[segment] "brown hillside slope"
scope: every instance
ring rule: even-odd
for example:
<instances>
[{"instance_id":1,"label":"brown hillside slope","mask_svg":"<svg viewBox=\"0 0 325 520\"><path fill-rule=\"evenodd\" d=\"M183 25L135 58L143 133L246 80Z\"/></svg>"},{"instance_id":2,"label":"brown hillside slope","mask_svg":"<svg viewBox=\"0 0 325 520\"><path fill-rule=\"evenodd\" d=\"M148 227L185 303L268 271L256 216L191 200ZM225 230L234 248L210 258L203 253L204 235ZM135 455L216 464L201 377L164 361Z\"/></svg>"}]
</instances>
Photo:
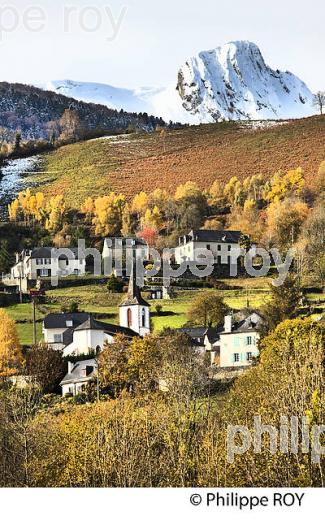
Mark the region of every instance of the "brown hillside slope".
<instances>
[{"instance_id":1,"label":"brown hillside slope","mask_svg":"<svg viewBox=\"0 0 325 520\"><path fill-rule=\"evenodd\" d=\"M103 139L67 146L62 148L48 156L46 168L56 173L48 178L41 179L49 193L64 193L69 201L74 205L89 195L97 196L112 190L124 193L128 198L142 190L149 192L158 187L174 192L176 186L189 180L195 181L203 188L209 187L215 179L226 180L235 175L241 179L254 174L260 173L267 177L279 170L283 171L301 166L305 172L307 180L311 185L320 163L325 159L325 115L287 122L256 130L250 125L234 123L226 123L187 128L159 133L135 135L111 139Z\"/></svg>"}]
</instances>

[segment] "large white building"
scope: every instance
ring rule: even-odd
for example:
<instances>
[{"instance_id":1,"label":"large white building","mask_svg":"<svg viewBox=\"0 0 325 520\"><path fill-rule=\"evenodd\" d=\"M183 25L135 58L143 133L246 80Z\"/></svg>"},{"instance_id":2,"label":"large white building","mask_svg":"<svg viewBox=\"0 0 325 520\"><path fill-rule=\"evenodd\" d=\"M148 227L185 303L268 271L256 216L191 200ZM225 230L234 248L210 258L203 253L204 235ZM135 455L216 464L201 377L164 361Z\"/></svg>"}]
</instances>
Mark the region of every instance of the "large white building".
<instances>
[{"instance_id":1,"label":"large white building","mask_svg":"<svg viewBox=\"0 0 325 520\"><path fill-rule=\"evenodd\" d=\"M78 248L68 248L69 254L60 254L58 249L49 247L41 247L30 250L25 250L20 253L16 253L16 263L11 269L10 275L3 278L4 285L20 287L23 292L27 292L28 288L28 282L38 280L42 278L47 278L71 275L84 275L86 268L86 261L78 257Z\"/></svg>"},{"instance_id":2,"label":"large white building","mask_svg":"<svg viewBox=\"0 0 325 520\"><path fill-rule=\"evenodd\" d=\"M134 253L143 261L148 261L150 257L150 248L146 241L137 237L115 237L109 238L109 237L104 240L102 255L103 267L105 275L115 274L117 276L127 276L127 262L132 265Z\"/></svg>"},{"instance_id":3,"label":"large white building","mask_svg":"<svg viewBox=\"0 0 325 520\"><path fill-rule=\"evenodd\" d=\"M52 314L47 315L43 323L43 332L44 342L53 349L61 351L64 357L86 355L99 353L103 348L105 344L114 343L114 337L118 334L122 334L131 339L138 335L134 330L103 322L96 320L92 315L85 313L75 313L71 314L63 313Z\"/></svg>"},{"instance_id":4,"label":"large white building","mask_svg":"<svg viewBox=\"0 0 325 520\"><path fill-rule=\"evenodd\" d=\"M175 260L177 264L181 265L184 261L189 262L194 262L199 263L204 256L204 251L211 251L213 255L215 264L231 264L231 255L233 252L236 259L237 252L239 257L241 232L240 231L198 230L192 230L189 234L179 238L179 244L175 249Z\"/></svg>"}]
</instances>

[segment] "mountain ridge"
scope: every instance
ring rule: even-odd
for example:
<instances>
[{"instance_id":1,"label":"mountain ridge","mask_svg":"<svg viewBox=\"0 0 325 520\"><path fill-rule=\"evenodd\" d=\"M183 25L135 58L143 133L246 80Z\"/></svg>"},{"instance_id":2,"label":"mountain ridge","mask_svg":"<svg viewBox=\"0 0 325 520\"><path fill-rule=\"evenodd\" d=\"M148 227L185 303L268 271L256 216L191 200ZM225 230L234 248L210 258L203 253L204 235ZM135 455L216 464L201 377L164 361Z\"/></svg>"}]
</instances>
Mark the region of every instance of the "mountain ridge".
<instances>
[{"instance_id":1,"label":"mountain ridge","mask_svg":"<svg viewBox=\"0 0 325 520\"><path fill-rule=\"evenodd\" d=\"M128 111L143 112L160 117L167 121L195 124L215 122L225 120L254 120L299 118L314 115L315 111L312 107L313 94L302 80L289 71L274 70L266 64L258 45L248 41L234 41L211 50L201 52L187 60L179 69L175 78L175 83L166 87L130 89L120 88L101 83L92 83L69 80L55 80L41 86L83 101L100 103L117 110L123 109Z\"/></svg>"}]
</instances>

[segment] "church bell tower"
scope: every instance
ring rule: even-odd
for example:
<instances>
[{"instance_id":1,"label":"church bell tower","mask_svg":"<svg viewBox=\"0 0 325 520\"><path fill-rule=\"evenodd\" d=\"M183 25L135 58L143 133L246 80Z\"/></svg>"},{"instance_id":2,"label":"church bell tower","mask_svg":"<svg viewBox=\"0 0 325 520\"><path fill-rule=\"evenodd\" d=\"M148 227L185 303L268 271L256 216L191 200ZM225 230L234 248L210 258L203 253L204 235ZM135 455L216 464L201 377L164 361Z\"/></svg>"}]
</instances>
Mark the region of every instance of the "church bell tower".
<instances>
[{"instance_id":1,"label":"church bell tower","mask_svg":"<svg viewBox=\"0 0 325 520\"><path fill-rule=\"evenodd\" d=\"M130 277L128 291L126 299L121 304L119 309L120 321L120 326L128 328L136 332L142 337L146 335L150 334L150 305L142 298L140 289L137 283L136 270L136 260L134 255L133 260L132 271Z\"/></svg>"}]
</instances>

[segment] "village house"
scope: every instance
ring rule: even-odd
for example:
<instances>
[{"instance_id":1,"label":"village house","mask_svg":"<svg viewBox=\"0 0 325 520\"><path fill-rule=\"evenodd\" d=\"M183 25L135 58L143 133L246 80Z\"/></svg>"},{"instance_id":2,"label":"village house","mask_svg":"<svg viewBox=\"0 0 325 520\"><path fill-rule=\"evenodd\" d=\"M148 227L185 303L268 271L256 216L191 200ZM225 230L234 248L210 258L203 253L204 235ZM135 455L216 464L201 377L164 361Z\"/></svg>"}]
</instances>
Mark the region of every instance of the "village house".
<instances>
[{"instance_id":1,"label":"village house","mask_svg":"<svg viewBox=\"0 0 325 520\"><path fill-rule=\"evenodd\" d=\"M201 251L212 251L215 265L226 264L231 265L231 255L233 252L236 259L236 254L240 252L240 247L241 231L235 231L205 230L191 230L188 235L185 235L179 238L179 244L175 249L174 255L176 263L180 265L184 262L195 262L199 264L201 258L205 258Z\"/></svg>"},{"instance_id":2,"label":"village house","mask_svg":"<svg viewBox=\"0 0 325 520\"><path fill-rule=\"evenodd\" d=\"M223 368L234 368L251 366L254 360L259 354L259 350L258 345L260 337L260 330L263 320L261 316L255 312L251 312L245 317L237 319L231 314L225 316L224 325L214 330L207 330L204 337L205 350L211 354L211 365Z\"/></svg>"},{"instance_id":3,"label":"village house","mask_svg":"<svg viewBox=\"0 0 325 520\"><path fill-rule=\"evenodd\" d=\"M16 253L16 263L11 269L10 275L3 276L3 283L8 286L15 286L23 292L27 293L29 288L33 282L43 278L57 277L71 275L85 275L86 263L85 259L78 257L78 248L69 248L70 254L59 254L58 249L49 247L41 247L30 250L24 250L20 253Z\"/></svg>"},{"instance_id":4,"label":"village house","mask_svg":"<svg viewBox=\"0 0 325 520\"><path fill-rule=\"evenodd\" d=\"M130 264L133 260L134 251L138 257L144 261L148 261L150 257L150 248L146 241L140 238L134 237L115 237L109 238L109 237L104 240L102 253L102 257L104 272L105 275L113 274L122 277L126 277L127 273L126 262L127 260Z\"/></svg>"},{"instance_id":5,"label":"village house","mask_svg":"<svg viewBox=\"0 0 325 520\"><path fill-rule=\"evenodd\" d=\"M251 366L254 360L259 354L258 344L260 337L260 328L262 324L262 317L256 312L247 312L245 317L240 312L238 316L229 315L225 316L223 324L218 327L193 327L177 329L181 332L189 336L196 347L203 353L209 353L211 366L222 368L239 368Z\"/></svg>"},{"instance_id":6,"label":"village house","mask_svg":"<svg viewBox=\"0 0 325 520\"><path fill-rule=\"evenodd\" d=\"M62 391L62 396L69 396L67 395L75 396L85 391L87 386L89 382L95 379L97 374L97 363L96 359L85 360L76 362L77 363L68 362L68 371L63 379L60 384Z\"/></svg>"},{"instance_id":7,"label":"village house","mask_svg":"<svg viewBox=\"0 0 325 520\"><path fill-rule=\"evenodd\" d=\"M91 314L79 313L68 314L64 313L60 313L56 314L52 313L45 317L43 324L43 330L44 342L49 345L52 349L61 351L64 357L86 355L99 353L103 348L104 344L114 342L114 337L120 333L131 339L139 334L129 328L126 328L96 320Z\"/></svg>"}]
</instances>

